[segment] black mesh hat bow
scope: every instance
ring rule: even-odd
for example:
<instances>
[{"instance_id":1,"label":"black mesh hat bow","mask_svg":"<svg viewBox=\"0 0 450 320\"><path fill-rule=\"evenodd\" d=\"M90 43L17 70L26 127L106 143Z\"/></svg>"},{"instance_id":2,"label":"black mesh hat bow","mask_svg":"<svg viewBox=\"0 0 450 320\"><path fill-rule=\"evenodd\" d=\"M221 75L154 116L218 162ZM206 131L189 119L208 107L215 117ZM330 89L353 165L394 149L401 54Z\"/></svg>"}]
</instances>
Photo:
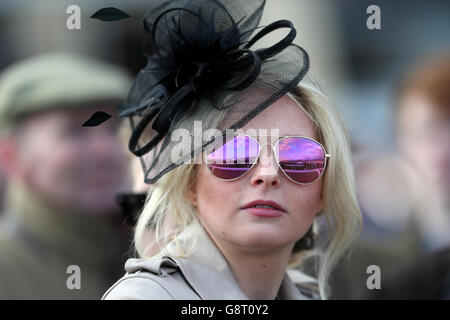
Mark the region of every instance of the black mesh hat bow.
<instances>
[{"instance_id":1,"label":"black mesh hat bow","mask_svg":"<svg viewBox=\"0 0 450 320\"><path fill-rule=\"evenodd\" d=\"M184 0L162 1L152 1L153 8L149 10L141 20L149 39L152 54L143 51L146 62L133 83L126 101L118 107L118 116L129 118L132 128L129 144L130 151L141 158L146 183L153 183L166 173L202 152L213 140L207 139L198 144L193 143L196 122L201 120L202 130L215 129L225 134L226 129L240 129L262 111L297 85L309 69L309 57L304 49L292 43L297 32L289 20L280 20L258 29L265 0L229 0L225 1L211 0ZM254 49L255 43L270 32L282 28L288 28L288 34L268 48ZM119 20L130 16L121 10L113 8L105 8L96 12L92 17L105 21ZM83 125L96 126L111 117L98 111ZM190 135L189 139L174 135L177 129L182 129ZM179 155L174 162L174 154Z\"/></svg>"}]
</instances>

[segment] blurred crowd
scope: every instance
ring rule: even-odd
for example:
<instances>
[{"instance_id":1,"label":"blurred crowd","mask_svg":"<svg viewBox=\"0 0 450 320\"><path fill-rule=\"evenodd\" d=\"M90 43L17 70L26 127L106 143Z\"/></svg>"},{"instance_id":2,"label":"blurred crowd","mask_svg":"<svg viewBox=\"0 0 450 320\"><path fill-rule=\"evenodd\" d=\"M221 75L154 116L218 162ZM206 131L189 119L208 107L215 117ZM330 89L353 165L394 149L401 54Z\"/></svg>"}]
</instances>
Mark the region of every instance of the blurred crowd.
<instances>
[{"instance_id":1,"label":"blurred crowd","mask_svg":"<svg viewBox=\"0 0 450 320\"><path fill-rule=\"evenodd\" d=\"M98 299L123 273L123 264L131 254L133 222L149 186L144 184L140 164L127 150L128 128L116 117L99 127L87 128L80 126L96 111L102 110L114 115L118 103L125 98L137 67L135 49L142 39L132 26L125 24L124 30L116 33L118 46L107 46L101 53L106 59L90 53L103 44L99 41L81 42L85 47L79 50L59 49L57 45L49 49L32 50L32 41L16 42L17 51L8 51L5 39L13 38L0 33L0 299ZM363 228L359 239L335 270L331 281L332 299L385 299L418 298L450 299L450 44L446 43L432 54L410 57L399 72L402 76L387 84L391 93L385 105L392 123L391 138L393 147L386 149L361 140L352 134L357 193L363 217ZM380 66L387 56L359 55L341 64L351 69L360 64ZM372 265L379 266L381 271L381 289L368 289L368 269ZM350 127L370 126L375 121L367 110L367 116L345 118ZM322 65L323 56L313 52L328 52L325 38L321 46L312 45L312 67ZM307 1L300 1L316 15L315 21L326 21L329 13ZM14 23L14 9L2 11L11 16L0 16L0 26ZM76 275L69 266L79 266L81 281L71 282ZM379 136L390 136L385 124L376 129ZM447 25L440 29L429 31L437 40ZM314 26L316 22L305 19L295 25ZM329 83L330 89L343 90L338 84ZM112 38L103 33L95 39ZM325 35L333 30L316 30Z\"/></svg>"},{"instance_id":2,"label":"blurred crowd","mask_svg":"<svg viewBox=\"0 0 450 320\"><path fill-rule=\"evenodd\" d=\"M396 147L391 153L380 153L367 147L355 152L355 166L358 197L363 217L363 229L360 237L347 259L343 260L334 277L334 298L412 299L419 298L450 299L450 142L450 54L441 54L426 59L415 65L411 65L401 82L395 87L396 92L392 101L392 110L395 121ZM372 291L367 288L366 281L371 274L366 271L369 265L379 266L382 274L381 289Z\"/></svg>"}]
</instances>

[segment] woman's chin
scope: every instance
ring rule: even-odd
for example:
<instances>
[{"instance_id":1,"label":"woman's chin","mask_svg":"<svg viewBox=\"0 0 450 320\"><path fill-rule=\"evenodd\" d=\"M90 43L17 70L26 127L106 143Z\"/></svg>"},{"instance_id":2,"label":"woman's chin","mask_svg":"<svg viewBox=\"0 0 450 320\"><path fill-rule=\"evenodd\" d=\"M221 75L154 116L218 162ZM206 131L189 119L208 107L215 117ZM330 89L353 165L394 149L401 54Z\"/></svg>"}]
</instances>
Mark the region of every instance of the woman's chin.
<instances>
[{"instance_id":1,"label":"woman's chin","mask_svg":"<svg viewBox=\"0 0 450 320\"><path fill-rule=\"evenodd\" d=\"M240 237L236 239L232 239L235 241L229 241L237 246L248 249L252 251L266 251L279 250L283 248L294 244L295 240L290 241L290 240L283 237L274 235L258 233L247 233L244 237Z\"/></svg>"}]
</instances>

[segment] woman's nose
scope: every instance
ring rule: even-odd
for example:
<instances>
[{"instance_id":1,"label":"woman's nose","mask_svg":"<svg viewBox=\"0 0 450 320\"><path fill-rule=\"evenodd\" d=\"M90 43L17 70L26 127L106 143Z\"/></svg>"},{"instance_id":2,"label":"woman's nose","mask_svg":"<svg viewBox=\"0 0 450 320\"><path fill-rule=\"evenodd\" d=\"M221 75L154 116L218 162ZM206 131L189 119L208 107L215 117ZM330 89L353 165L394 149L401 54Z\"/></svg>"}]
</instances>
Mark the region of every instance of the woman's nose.
<instances>
[{"instance_id":1,"label":"woman's nose","mask_svg":"<svg viewBox=\"0 0 450 320\"><path fill-rule=\"evenodd\" d=\"M280 186L279 167L276 161L275 155L271 146L267 144L268 145L263 146L260 152L259 158L252 171L251 183L255 185L262 184L276 186Z\"/></svg>"}]
</instances>

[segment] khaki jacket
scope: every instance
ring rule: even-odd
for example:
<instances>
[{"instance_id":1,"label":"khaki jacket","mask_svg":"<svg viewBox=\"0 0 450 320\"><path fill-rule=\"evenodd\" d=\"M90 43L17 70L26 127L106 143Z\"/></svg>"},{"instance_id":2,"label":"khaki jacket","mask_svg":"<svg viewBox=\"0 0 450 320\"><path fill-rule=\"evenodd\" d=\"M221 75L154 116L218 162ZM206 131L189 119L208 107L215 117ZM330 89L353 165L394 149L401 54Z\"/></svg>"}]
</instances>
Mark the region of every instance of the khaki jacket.
<instances>
[{"instance_id":1,"label":"khaki jacket","mask_svg":"<svg viewBox=\"0 0 450 320\"><path fill-rule=\"evenodd\" d=\"M53 208L41 200L38 196L22 186L9 182L5 209L0 218L0 299L86 299L99 300L102 295L123 273L123 264L126 260L121 258L128 251L130 237L121 230L120 218L116 223L109 223L95 216L78 214ZM74 265L79 267L79 287L70 287L73 272L68 272L68 267Z\"/></svg>"},{"instance_id":2,"label":"khaki jacket","mask_svg":"<svg viewBox=\"0 0 450 320\"><path fill-rule=\"evenodd\" d=\"M239 287L230 268L219 250L207 234L202 231L199 243L195 252L187 258L173 257L162 253L149 259L129 259L125 265L126 274L120 279L106 292L102 298L107 300L126 299L167 300L249 300L247 296ZM320 298L315 290L309 288L316 286L316 280L297 270L288 270L285 274L277 298L283 300L293 300L316 299Z\"/></svg>"}]
</instances>

